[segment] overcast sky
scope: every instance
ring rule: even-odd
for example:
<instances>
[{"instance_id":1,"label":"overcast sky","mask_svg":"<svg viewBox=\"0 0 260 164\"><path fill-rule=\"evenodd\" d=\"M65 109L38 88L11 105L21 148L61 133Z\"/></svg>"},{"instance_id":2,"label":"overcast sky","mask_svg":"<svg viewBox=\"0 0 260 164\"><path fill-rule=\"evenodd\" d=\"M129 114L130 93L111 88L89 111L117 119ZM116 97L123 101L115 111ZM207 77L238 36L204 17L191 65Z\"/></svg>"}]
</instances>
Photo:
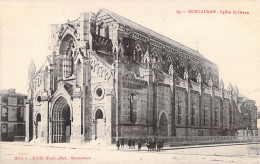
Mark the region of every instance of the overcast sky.
<instances>
[{"instance_id":1,"label":"overcast sky","mask_svg":"<svg viewBox=\"0 0 260 164\"><path fill-rule=\"evenodd\" d=\"M18 92L26 94L27 74L28 64L32 58L38 69L48 55L48 25L53 24L66 23L68 19L73 20L78 18L81 12L96 12L102 7L114 12L129 19L196 50L198 41L198 49L200 53L210 60L216 63L219 67L220 78L222 78L226 88L229 83L237 84L240 92L251 99L255 99L259 106L260 100L260 52L259 48L260 36L260 1L230 1L220 2L216 0L192 1L185 0L180 2L171 0L149 1L143 0L119 1L111 0L107 1L97 0L93 1L87 0L79 1L75 0L71 1L62 0L28 1L0 0L0 89L16 88ZM227 10L232 12L239 10L250 13L245 15L239 14L187 14L189 13L177 14L177 10L181 11L196 10Z\"/></svg>"}]
</instances>

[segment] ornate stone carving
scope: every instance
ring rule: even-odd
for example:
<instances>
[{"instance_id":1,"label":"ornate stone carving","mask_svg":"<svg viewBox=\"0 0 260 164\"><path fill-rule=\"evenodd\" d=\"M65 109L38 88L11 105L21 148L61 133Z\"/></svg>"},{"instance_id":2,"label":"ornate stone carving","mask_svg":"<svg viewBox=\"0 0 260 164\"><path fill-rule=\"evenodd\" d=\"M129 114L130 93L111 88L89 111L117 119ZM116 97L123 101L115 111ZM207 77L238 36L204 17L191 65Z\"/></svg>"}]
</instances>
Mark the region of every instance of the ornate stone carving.
<instances>
[{"instance_id":1,"label":"ornate stone carving","mask_svg":"<svg viewBox=\"0 0 260 164\"><path fill-rule=\"evenodd\" d=\"M184 74L184 79L187 80L188 80L188 71L189 70L185 69Z\"/></svg>"},{"instance_id":2,"label":"ornate stone carving","mask_svg":"<svg viewBox=\"0 0 260 164\"><path fill-rule=\"evenodd\" d=\"M211 77L210 78L208 82L209 86L212 87L213 87L213 81Z\"/></svg>"},{"instance_id":3,"label":"ornate stone carving","mask_svg":"<svg viewBox=\"0 0 260 164\"><path fill-rule=\"evenodd\" d=\"M174 72L174 69L172 63L169 67L169 75L172 76L173 76Z\"/></svg>"},{"instance_id":4,"label":"ornate stone carving","mask_svg":"<svg viewBox=\"0 0 260 164\"><path fill-rule=\"evenodd\" d=\"M222 79L219 81L219 89L221 89L222 90L224 86Z\"/></svg>"},{"instance_id":5,"label":"ornate stone carving","mask_svg":"<svg viewBox=\"0 0 260 164\"><path fill-rule=\"evenodd\" d=\"M200 85L201 83L201 75L202 74L198 73L197 77L197 81Z\"/></svg>"}]
</instances>

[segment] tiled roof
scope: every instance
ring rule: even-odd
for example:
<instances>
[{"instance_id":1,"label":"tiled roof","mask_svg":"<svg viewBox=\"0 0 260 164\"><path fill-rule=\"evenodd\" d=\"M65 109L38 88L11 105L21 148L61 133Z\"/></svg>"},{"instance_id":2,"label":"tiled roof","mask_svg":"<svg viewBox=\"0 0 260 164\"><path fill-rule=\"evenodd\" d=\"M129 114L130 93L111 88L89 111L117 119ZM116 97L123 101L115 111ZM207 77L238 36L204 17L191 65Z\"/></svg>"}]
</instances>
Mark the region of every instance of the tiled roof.
<instances>
[{"instance_id":1,"label":"tiled roof","mask_svg":"<svg viewBox=\"0 0 260 164\"><path fill-rule=\"evenodd\" d=\"M146 33L147 33L151 36L169 44L174 46L178 48L186 51L194 55L202 58L205 59L205 57L199 53L199 52L192 49L184 45L173 40L162 35L147 28L132 21L117 14L106 9L102 8L99 10L102 10L112 17L119 23L124 24L122 25L127 25L135 29L136 30Z\"/></svg>"}]
</instances>

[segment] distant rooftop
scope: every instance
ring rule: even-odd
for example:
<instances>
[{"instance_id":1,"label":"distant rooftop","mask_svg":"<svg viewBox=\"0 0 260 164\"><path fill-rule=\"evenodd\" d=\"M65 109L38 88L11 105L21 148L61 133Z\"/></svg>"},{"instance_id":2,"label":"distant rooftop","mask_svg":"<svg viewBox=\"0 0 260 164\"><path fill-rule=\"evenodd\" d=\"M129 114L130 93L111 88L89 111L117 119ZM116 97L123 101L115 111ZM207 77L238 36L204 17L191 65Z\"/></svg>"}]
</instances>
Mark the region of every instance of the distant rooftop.
<instances>
[{"instance_id":1,"label":"distant rooftop","mask_svg":"<svg viewBox=\"0 0 260 164\"><path fill-rule=\"evenodd\" d=\"M11 89L4 90L0 90L0 94L4 94L15 95L22 96L26 96L26 94L18 93L17 94L15 88L9 88Z\"/></svg>"}]
</instances>

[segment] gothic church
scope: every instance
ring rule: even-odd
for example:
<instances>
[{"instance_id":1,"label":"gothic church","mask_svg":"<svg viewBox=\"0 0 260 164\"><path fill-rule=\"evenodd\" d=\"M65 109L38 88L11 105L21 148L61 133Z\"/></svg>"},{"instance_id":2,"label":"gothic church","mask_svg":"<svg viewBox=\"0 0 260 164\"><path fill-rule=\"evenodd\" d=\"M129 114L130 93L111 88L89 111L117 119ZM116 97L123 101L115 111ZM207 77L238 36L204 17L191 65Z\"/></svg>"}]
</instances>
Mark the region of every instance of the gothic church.
<instances>
[{"instance_id":1,"label":"gothic church","mask_svg":"<svg viewBox=\"0 0 260 164\"><path fill-rule=\"evenodd\" d=\"M233 135L238 128L240 108L247 100L254 107L254 101L248 99L240 94L237 87L230 84L225 90L223 83L219 78L219 69L217 65L207 59L197 51L146 28L108 10L102 8L96 13L81 13L78 19L62 24L54 24L50 26L49 41L49 54L41 67L36 70L35 64L31 62L28 73L28 97L29 101L25 107L32 112L32 123L28 131L32 131L33 139L38 139L44 143L81 143L101 138L111 143L118 137L135 137L158 136L166 137L177 136L214 136Z\"/></svg>"}]
</instances>

